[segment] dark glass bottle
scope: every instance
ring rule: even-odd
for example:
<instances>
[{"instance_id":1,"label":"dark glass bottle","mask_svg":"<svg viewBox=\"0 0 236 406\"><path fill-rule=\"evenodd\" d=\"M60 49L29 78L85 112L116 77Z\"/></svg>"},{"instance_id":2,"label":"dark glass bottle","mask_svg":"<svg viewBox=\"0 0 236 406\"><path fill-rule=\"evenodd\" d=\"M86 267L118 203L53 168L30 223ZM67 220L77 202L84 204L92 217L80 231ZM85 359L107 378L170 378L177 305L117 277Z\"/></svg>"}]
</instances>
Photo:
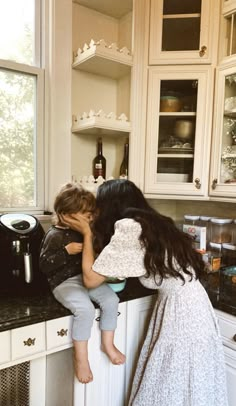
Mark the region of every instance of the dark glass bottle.
<instances>
[{"instance_id":1,"label":"dark glass bottle","mask_svg":"<svg viewBox=\"0 0 236 406\"><path fill-rule=\"evenodd\" d=\"M102 138L99 138L97 141L97 154L93 161L93 175L96 180L99 177L97 176L102 176L105 180L106 176L106 160L104 156L103 157L102 144Z\"/></svg>"},{"instance_id":2,"label":"dark glass bottle","mask_svg":"<svg viewBox=\"0 0 236 406\"><path fill-rule=\"evenodd\" d=\"M124 154L122 162L120 168L120 178L127 179L128 177L128 169L129 151L129 143L127 138L124 147Z\"/></svg>"}]
</instances>

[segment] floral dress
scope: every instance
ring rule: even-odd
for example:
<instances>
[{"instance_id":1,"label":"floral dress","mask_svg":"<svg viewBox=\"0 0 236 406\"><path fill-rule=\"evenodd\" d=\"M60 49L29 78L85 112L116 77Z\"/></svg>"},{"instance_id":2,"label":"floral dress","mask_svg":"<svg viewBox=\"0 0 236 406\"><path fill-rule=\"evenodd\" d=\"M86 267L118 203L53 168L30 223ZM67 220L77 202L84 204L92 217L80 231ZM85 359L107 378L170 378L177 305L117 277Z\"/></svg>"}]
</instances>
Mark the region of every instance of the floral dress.
<instances>
[{"instance_id":1,"label":"floral dress","mask_svg":"<svg viewBox=\"0 0 236 406\"><path fill-rule=\"evenodd\" d=\"M163 280L161 285L157 286L152 276L146 279L143 261L145 252L140 243L139 238L141 231L140 224L131 219L123 219L116 222L115 227L115 232L110 242L105 248L95 262L93 269L103 275L123 278L138 276L145 287L152 289L158 289L158 295L144 344L141 351L132 387L129 406L228 406L223 348L222 342L215 314L207 294L200 282L193 277L192 282L187 274L182 273L185 279L185 283L179 278L171 277Z\"/></svg>"}]
</instances>

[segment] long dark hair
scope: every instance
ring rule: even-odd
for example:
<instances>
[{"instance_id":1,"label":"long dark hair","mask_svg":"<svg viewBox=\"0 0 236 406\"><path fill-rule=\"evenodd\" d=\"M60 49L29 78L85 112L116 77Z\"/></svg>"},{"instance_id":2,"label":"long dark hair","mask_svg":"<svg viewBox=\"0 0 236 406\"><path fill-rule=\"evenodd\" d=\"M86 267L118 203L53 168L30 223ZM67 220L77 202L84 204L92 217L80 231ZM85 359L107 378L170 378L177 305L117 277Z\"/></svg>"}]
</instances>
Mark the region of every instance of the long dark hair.
<instances>
[{"instance_id":1,"label":"long dark hair","mask_svg":"<svg viewBox=\"0 0 236 406\"><path fill-rule=\"evenodd\" d=\"M183 278L180 271L193 276L191 268L194 269L196 278L199 278L204 265L200 254L193 249L191 238L189 236L178 229L172 219L160 214L151 207L138 187L133 182L126 180L119 179L107 181L99 187L96 200L97 212L98 213L93 225L95 252L100 253L104 247L108 244L114 232L114 226L116 221L124 218L131 218L140 223L142 230L140 240L146 251L144 261L147 274L159 275L162 279L170 276Z\"/></svg>"}]
</instances>

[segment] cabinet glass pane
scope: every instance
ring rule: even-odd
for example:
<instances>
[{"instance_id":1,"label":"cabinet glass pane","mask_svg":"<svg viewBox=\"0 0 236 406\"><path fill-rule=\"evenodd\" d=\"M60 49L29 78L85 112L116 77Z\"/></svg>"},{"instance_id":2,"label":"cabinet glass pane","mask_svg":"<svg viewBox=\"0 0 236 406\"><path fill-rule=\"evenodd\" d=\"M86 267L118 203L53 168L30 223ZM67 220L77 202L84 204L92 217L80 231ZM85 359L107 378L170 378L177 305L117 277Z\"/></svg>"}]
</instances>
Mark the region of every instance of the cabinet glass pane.
<instances>
[{"instance_id":1,"label":"cabinet glass pane","mask_svg":"<svg viewBox=\"0 0 236 406\"><path fill-rule=\"evenodd\" d=\"M233 14L228 17L225 18L226 28L225 33L226 31L225 45L226 43L225 51L225 55L223 56L229 56L235 54L236 54L236 14Z\"/></svg>"},{"instance_id":2,"label":"cabinet glass pane","mask_svg":"<svg viewBox=\"0 0 236 406\"><path fill-rule=\"evenodd\" d=\"M199 49L201 13L201 0L190 1L188 0L181 1L177 0L165 0L163 4L163 19L162 42L162 51L186 51Z\"/></svg>"},{"instance_id":3,"label":"cabinet glass pane","mask_svg":"<svg viewBox=\"0 0 236 406\"><path fill-rule=\"evenodd\" d=\"M201 0L173 0L164 0L163 5L163 14L182 14L197 13L201 13Z\"/></svg>"},{"instance_id":4,"label":"cabinet glass pane","mask_svg":"<svg viewBox=\"0 0 236 406\"><path fill-rule=\"evenodd\" d=\"M235 73L225 77L225 93L224 108L223 127L222 131L221 160L220 183L232 183L236 182L236 71Z\"/></svg>"},{"instance_id":5,"label":"cabinet glass pane","mask_svg":"<svg viewBox=\"0 0 236 406\"><path fill-rule=\"evenodd\" d=\"M158 142L157 161L157 181L164 182L168 181L179 182L192 182L193 174L194 152L196 116L198 80L162 80L160 90L159 134Z\"/></svg>"}]
</instances>

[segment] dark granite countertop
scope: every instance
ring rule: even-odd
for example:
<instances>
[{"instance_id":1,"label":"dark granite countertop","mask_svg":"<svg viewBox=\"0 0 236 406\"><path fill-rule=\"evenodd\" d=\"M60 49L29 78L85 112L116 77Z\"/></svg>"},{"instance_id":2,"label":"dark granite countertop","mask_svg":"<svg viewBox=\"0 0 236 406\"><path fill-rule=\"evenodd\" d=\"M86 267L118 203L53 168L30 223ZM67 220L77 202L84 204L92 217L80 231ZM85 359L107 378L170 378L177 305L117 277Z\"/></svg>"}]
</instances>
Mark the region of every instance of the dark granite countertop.
<instances>
[{"instance_id":1,"label":"dark granite countertop","mask_svg":"<svg viewBox=\"0 0 236 406\"><path fill-rule=\"evenodd\" d=\"M60 304L57 302L51 293L48 291L37 295L21 297L19 296L9 297L11 296L0 297L0 332L20 327L66 316L72 314ZM137 278L129 278L127 282L125 289L118 294L121 302L129 301L135 299L155 294L158 291L144 288ZM209 291L208 294L212 303L215 308L236 316L236 308L222 303L220 301L217 293Z\"/></svg>"},{"instance_id":2,"label":"dark granite countertop","mask_svg":"<svg viewBox=\"0 0 236 406\"><path fill-rule=\"evenodd\" d=\"M0 332L20 327L66 316L71 314L70 311L63 307L60 303L56 301L51 292L47 291L42 293L29 296L12 296L6 296L0 297ZM147 289L142 286L137 278L129 278L127 282L125 289L118 294L121 303L127 301L154 294L158 291Z\"/></svg>"}]
</instances>

